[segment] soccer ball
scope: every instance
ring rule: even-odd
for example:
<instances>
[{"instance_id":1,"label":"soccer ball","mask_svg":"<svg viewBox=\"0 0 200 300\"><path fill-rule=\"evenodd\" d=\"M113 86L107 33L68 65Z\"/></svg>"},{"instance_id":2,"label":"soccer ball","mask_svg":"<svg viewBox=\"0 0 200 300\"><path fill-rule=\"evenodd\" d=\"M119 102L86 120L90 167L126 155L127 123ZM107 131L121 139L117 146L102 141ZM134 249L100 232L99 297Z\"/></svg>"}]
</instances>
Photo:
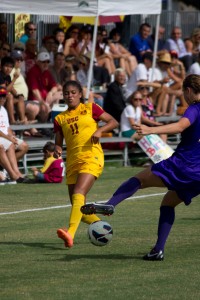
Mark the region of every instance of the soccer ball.
<instances>
[{"instance_id":1,"label":"soccer ball","mask_svg":"<svg viewBox=\"0 0 200 300\"><path fill-rule=\"evenodd\" d=\"M88 228L88 236L91 243L96 246L104 246L108 244L112 239L113 234L113 230L110 224L104 221L97 221L92 223L91 223Z\"/></svg>"}]
</instances>

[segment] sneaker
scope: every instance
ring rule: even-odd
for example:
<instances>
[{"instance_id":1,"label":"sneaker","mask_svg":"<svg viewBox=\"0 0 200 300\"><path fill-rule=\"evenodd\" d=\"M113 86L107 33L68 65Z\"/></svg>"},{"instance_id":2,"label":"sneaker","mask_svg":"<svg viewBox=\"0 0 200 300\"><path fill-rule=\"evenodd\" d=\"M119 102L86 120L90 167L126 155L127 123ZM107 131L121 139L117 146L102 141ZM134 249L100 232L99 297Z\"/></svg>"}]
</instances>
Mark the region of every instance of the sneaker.
<instances>
[{"instance_id":1,"label":"sneaker","mask_svg":"<svg viewBox=\"0 0 200 300\"><path fill-rule=\"evenodd\" d=\"M18 183L24 183L25 179L26 178L20 177L15 181Z\"/></svg>"},{"instance_id":2,"label":"sneaker","mask_svg":"<svg viewBox=\"0 0 200 300\"><path fill-rule=\"evenodd\" d=\"M63 228L59 229L58 228L57 233L58 237L62 239L64 241L65 245L65 247L71 248L73 245L73 240L70 234L68 233L67 229Z\"/></svg>"},{"instance_id":3,"label":"sneaker","mask_svg":"<svg viewBox=\"0 0 200 300\"><path fill-rule=\"evenodd\" d=\"M81 207L81 211L82 213L87 215L94 214L95 214L112 215L114 212L114 206L112 205L103 204L91 203L92 204L87 204Z\"/></svg>"},{"instance_id":4,"label":"sneaker","mask_svg":"<svg viewBox=\"0 0 200 300\"><path fill-rule=\"evenodd\" d=\"M154 249L151 250L151 251L144 256L143 257L144 260L153 261L160 261L164 260L164 254L162 250L158 251L157 251Z\"/></svg>"},{"instance_id":5,"label":"sneaker","mask_svg":"<svg viewBox=\"0 0 200 300\"><path fill-rule=\"evenodd\" d=\"M6 178L5 180L0 181L0 185L14 184L18 183L14 180L11 180Z\"/></svg>"}]
</instances>

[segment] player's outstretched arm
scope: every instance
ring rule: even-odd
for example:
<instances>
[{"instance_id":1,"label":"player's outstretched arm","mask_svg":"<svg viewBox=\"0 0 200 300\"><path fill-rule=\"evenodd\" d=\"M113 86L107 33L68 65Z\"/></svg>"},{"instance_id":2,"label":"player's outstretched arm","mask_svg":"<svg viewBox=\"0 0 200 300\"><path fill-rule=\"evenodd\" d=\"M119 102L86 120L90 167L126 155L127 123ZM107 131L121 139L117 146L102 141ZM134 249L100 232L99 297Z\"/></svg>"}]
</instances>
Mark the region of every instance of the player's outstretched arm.
<instances>
[{"instance_id":1,"label":"player's outstretched arm","mask_svg":"<svg viewBox=\"0 0 200 300\"><path fill-rule=\"evenodd\" d=\"M190 126L190 123L189 119L185 118L181 118L178 122L165 125L156 127L150 127L143 125L139 125L135 124L134 127L134 128L137 132L140 135L159 134L174 134L183 132L184 130Z\"/></svg>"}]
</instances>

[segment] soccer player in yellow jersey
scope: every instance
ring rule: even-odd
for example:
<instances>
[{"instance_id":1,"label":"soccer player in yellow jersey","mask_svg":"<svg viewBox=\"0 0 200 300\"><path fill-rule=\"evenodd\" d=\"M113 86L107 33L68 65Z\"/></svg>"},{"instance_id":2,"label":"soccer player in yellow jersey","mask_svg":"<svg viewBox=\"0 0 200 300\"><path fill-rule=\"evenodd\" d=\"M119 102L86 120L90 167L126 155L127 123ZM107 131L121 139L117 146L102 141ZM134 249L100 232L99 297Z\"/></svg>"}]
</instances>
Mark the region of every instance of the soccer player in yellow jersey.
<instances>
[{"instance_id":1,"label":"soccer player in yellow jersey","mask_svg":"<svg viewBox=\"0 0 200 300\"><path fill-rule=\"evenodd\" d=\"M97 105L93 103L84 103L82 88L80 84L76 81L68 81L63 88L63 93L68 109L55 117L54 124L56 150L58 153L62 151L63 139L65 139L67 151L66 169L68 190L70 199L72 205L68 229L66 228L61 228L57 230L58 237L64 240L66 247L72 247L75 234L79 225L80 221L90 224L100 220L96 215L85 215L81 213L80 208L85 202L86 196L96 180L102 173L104 164L104 155L99 140L103 132L109 132L118 126L118 122L110 115ZM98 127L98 121L102 120L106 124L101 127Z\"/></svg>"}]
</instances>

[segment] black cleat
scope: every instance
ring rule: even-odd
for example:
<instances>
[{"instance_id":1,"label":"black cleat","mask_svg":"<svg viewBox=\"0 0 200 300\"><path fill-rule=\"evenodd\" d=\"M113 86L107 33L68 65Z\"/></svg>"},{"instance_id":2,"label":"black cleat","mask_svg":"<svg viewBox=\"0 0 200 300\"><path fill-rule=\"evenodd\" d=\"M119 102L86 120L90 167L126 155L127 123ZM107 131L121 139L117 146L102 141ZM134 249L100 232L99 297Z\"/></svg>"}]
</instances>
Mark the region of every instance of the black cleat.
<instances>
[{"instance_id":1,"label":"black cleat","mask_svg":"<svg viewBox=\"0 0 200 300\"><path fill-rule=\"evenodd\" d=\"M144 256L143 255L143 260L154 261L160 261L164 260L164 254L162 250L158 251L157 251L153 249L151 251Z\"/></svg>"},{"instance_id":2,"label":"black cleat","mask_svg":"<svg viewBox=\"0 0 200 300\"><path fill-rule=\"evenodd\" d=\"M81 207L81 211L82 213L87 215L94 214L95 214L112 215L114 212L114 206L112 205L103 204L91 203L92 204L87 204Z\"/></svg>"}]
</instances>

